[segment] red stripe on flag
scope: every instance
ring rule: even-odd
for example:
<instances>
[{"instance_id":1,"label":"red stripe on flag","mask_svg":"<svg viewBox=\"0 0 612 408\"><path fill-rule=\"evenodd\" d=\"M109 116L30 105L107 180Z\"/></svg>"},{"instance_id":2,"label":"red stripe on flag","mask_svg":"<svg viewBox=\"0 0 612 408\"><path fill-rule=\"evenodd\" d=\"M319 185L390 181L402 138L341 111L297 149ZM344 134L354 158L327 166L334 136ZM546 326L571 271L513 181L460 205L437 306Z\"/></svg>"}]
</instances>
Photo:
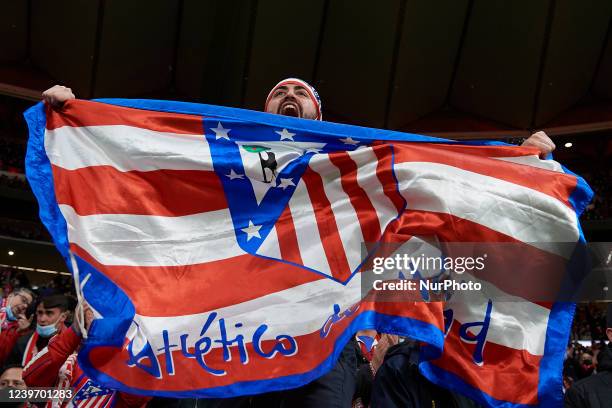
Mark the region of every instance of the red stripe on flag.
<instances>
[{"instance_id":1,"label":"red stripe on flag","mask_svg":"<svg viewBox=\"0 0 612 408\"><path fill-rule=\"evenodd\" d=\"M388 229L386 233L392 236L397 234L411 236L437 237L440 241L451 242L498 242L519 243L521 242L512 237L489 228L481 224L446 213L410 209L405 211L392 228Z\"/></svg>"},{"instance_id":2,"label":"red stripe on flag","mask_svg":"<svg viewBox=\"0 0 612 408\"><path fill-rule=\"evenodd\" d=\"M204 135L202 116L162 112L130 108L96 102L81 100L71 100L66 102L60 113L48 107L46 129L51 130L65 126L77 127L88 126L119 125L132 126L162 132L182 134L195 134Z\"/></svg>"},{"instance_id":3,"label":"red stripe on flag","mask_svg":"<svg viewBox=\"0 0 612 408\"><path fill-rule=\"evenodd\" d=\"M75 244L70 244L71 250L119 286L134 303L137 313L147 316L170 316L194 314L229 306L243 302L303 284L327 278L299 267L250 255L244 255L228 259L206 263L180 266L148 267L122 266L109 266L101 264L94 259L84 250Z\"/></svg>"},{"instance_id":4,"label":"red stripe on flag","mask_svg":"<svg viewBox=\"0 0 612 408\"><path fill-rule=\"evenodd\" d=\"M381 236L380 224L376 211L365 190L358 184L357 177L357 165L347 152L329 153L329 160L340 170L341 176L341 183L344 190L349 197L352 205L356 212L365 242L377 242Z\"/></svg>"},{"instance_id":5,"label":"red stripe on flag","mask_svg":"<svg viewBox=\"0 0 612 408\"><path fill-rule=\"evenodd\" d=\"M455 151L440 149L435 145L410 144L396 147L396 164L406 162L430 162L448 165L472 172L493 177L532 189L546 194L559 200L571 208L569 197L576 188L577 181L575 176L551 171L530 166L526 166L480 156L474 156L470 154L460 154Z\"/></svg>"},{"instance_id":6,"label":"red stripe on flag","mask_svg":"<svg viewBox=\"0 0 612 408\"><path fill-rule=\"evenodd\" d=\"M350 276L351 272L339 232L335 217L331 207L331 203L325 193L322 177L308 166L303 175L302 179L305 183L314 212L321 241L333 277L341 281L345 280Z\"/></svg>"},{"instance_id":7,"label":"red stripe on flag","mask_svg":"<svg viewBox=\"0 0 612 408\"><path fill-rule=\"evenodd\" d=\"M292 215L289 205L288 204L275 225L282 259L299 265L303 265L303 260L302 260Z\"/></svg>"},{"instance_id":8,"label":"red stripe on flag","mask_svg":"<svg viewBox=\"0 0 612 408\"><path fill-rule=\"evenodd\" d=\"M152 171L132 171L122 172L110 166L94 166L71 170L52 165L57 203L71 205L79 215L108 214L131 214L161 216L183 216L228 208L219 177L214 172L193 170L172 170L168 169Z\"/></svg>"},{"instance_id":9,"label":"red stripe on flag","mask_svg":"<svg viewBox=\"0 0 612 408\"><path fill-rule=\"evenodd\" d=\"M541 356L535 356L524 350L519 350L490 342L486 342L483 351L484 362L482 366L475 364L470 357L474 353L476 346L475 342L471 344L460 340L459 335L460 322L454 321L451 330L446 337L443 356L439 359L431 361L437 366L456 375L475 388L479 389L496 399L518 404L533 404L537 403L539 368Z\"/></svg>"},{"instance_id":10,"label":"red stripe on flag","mask_svg":"<svg viewBox=\"0 0 612 408\"><path fill-rule=\"evenodd\" d=\"M432 147L438 151L445 150L443 151L465 154L469 154L470 156L491 157L509 157L538 156L540 152L538 148L530 146L523 147L515 146L499 146L452 144L436 143L398 142L381 142L384 143L391 143L398 148L403 147L411 148L414 146L425 146Z\"/></svg>"},{"instance_id":11,"label":"red stripe on flag","mask_svg":"<svg viewBox=\"0 0 612 408\"><path fill-rule=\"evenodd\" d=\"M404 208L404 200L398 190L397 181L393 172L393 147L386 145L379 145L381 146L376 146L372 149L378 159L378 163L376 171L378 179L383 187L383 190L385 194L391 201L400 214Z\"/></svg>"}]
</instances>

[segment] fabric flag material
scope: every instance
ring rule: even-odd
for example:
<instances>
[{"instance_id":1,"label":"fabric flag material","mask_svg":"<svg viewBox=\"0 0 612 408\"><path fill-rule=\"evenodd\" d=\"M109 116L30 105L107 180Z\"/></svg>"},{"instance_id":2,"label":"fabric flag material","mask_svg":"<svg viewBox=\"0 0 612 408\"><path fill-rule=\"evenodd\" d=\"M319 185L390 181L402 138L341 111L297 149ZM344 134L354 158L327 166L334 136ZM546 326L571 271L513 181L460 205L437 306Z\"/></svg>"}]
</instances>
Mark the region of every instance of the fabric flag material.
<instances>
[{"instance_id":1,"label":"fabric flag material","mask_svg":"<svg viewBox=\"0 0 612 408\"><path fill-rule=\"evenodd\" d=\"M175 397L226 397L299 387L331 370L347 341L361 328L397 334L424 342L420 371L433 382L465 394L489 406L555 406L561 404L561 371L574 308L571 303L495 302L488 294L505 291L503 284L490 283L477 301L455 297L446 302L375 301L362 295L362 274L368 253L362 244L382 242L427 242L420 237L435 237L440 242L511 242L539 252L536 243L583 242L578 217L593 195L586 183L551 160L539 160L536 149L511 146L496 142L462 143L410 134L293 118L238 109L177 102L113 99L96 101L69 100L60 113L38 104L25 113L30 132L26 163L27 177L40 205L40 215L96 316L77 358L84 371L99 386L139 394Z\"/></svg>"}]
</instances>

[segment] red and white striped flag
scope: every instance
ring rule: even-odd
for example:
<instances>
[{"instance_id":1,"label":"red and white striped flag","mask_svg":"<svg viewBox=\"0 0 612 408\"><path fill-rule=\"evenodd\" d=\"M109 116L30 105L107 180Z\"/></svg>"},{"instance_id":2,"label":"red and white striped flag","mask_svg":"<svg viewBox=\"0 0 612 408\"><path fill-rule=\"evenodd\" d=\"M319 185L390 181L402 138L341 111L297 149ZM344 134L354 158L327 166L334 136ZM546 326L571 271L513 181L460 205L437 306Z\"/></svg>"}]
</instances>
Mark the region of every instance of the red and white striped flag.
<instances>
[{"instance_id":1,"label":"red and white striped flag","mask_svg":"<svg viewBox=\"0 0 612 408\"><path fill-rule=\"evenodd\" d=\"M401 300L375 302L361 286L369 254L364 243L395 242L425 243L428 236L442 243L463 242L511 243L567 261L554 245L543 248L538 243L577 243L582 239L577 217L590 198L590 190L581 178L565 172L556 162L539 160L536 150L491 143L465 144L414 135L278 116L258 112L176 102L132 100L72 101L60 113L38 105L25 113L31 131L27 157L27 176L40 204L42 218L96 316L78 360L82 368L97 384L127 392L176 397L228 397L302 386L330 370L347 341L361 328L399 334L427 343L420 369L431 380L493 406L531 406L559 403L561 396L561 367L573 308L572 304L523 302L503 303L490 298L492 293L504 292L506 282L485 282L482 297L453 296L447 303ZM520 295L508 289L506 295L520 300Z\"/></svg>"}]
</instances>

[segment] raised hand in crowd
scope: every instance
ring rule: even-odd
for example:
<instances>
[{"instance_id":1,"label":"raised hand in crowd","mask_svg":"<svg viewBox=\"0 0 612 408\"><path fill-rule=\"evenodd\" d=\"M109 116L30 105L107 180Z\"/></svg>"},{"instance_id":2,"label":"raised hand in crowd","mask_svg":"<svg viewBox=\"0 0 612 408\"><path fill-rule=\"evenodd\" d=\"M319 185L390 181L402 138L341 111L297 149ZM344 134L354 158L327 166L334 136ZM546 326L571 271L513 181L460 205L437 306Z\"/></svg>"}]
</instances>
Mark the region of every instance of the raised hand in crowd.
<instances>
[{"instance_id":1,"label":"raised hand in crowd","mask_svg":"<svg viewBox=\"0 0 612 408\"><path fill-rule=\"evenodd\" d=\"M371 366L374 374L382 364L385 356L389 348L399 343L399 338L397 335L389 334L382 334L380 339L374 350L372 357Z\"/></svg>"},{"instance_id":2,"label":"raised hand in crowd","mask_svg":"<svg viewBox=\"0 0 612 408\"><path fill-rule=\"evenodd\" d=\"M74 321L72 325L72 329L78 334L82 336L81 327L85 327L85 331L88 331L95 317L93 311L87 302L83 301L77 307L75 311L75 317ZM81 314L78 309L82 307L83 322L81 322Z\"/></svg>"},{"instance_id":3,"label":"raised hand in crowd","mask_svg":"<svg viewBox=\"0 0 612 408\"><path fill-rule=\"evenodd\" d=\"M548 154L555 150L556 147L554 143L546 133L542 131L538 131L530 136L528 139L523 142L521 146L530 146L538 148L540 151L540 157L544 158Z\"/></svg>"},{"instance_id":4,"label":"raised hand in crowd","mask_svg":"<svg viewBox=\"0 0 612 408\"><path fill-rule=\"evenodd\" d=\"M18 329L17 330L21 333L25 332L30 329L33 318L33 315L28 318L25 314L19 314L17 317L17 325Z\"/></svg>"},{"instance_id":5,"label":"raised hand in crowd","mask_svg":"<svg viewBox=\"0 0 612 408\"><path fill-rule=\"evenodd\" d=\"M59 85L55 85L42 93L43 101L55 109L61 109L66 101L72 99L76 98L71 88Z\"/></svg>"}]
</instances>

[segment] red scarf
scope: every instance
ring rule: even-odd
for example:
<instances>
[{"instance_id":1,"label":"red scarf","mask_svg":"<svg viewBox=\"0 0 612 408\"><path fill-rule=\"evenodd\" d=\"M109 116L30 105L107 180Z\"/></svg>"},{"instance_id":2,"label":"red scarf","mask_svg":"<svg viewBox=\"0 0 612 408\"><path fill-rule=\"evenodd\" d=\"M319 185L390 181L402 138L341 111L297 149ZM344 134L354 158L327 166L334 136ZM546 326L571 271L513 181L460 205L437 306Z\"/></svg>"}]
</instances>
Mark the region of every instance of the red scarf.
<instances>
[{"instance_id":1,"label":"red scarf","mask_svg":"<svg viewBox=\"0 0 612 408\"><path fill-rule=\"evenodd\" d=\"M6 297L2 299L2 302L0 308L0 318L1 330L6 330L10 322L7 321L6 317L7 315L6 310L8 302L8 298Z\"/></svg>"},{"instance_id":2,"label":"red scarf","mask_svg":"<svg viewBox=\"0 0 612 408\"><path fill-rule=\"evenodd\" d=\"M27 343L22 360L22 366L25 367L33 358L38 352L36 344L39 337L38 333L35 330Z\"/></svg>"}]
</instances>

